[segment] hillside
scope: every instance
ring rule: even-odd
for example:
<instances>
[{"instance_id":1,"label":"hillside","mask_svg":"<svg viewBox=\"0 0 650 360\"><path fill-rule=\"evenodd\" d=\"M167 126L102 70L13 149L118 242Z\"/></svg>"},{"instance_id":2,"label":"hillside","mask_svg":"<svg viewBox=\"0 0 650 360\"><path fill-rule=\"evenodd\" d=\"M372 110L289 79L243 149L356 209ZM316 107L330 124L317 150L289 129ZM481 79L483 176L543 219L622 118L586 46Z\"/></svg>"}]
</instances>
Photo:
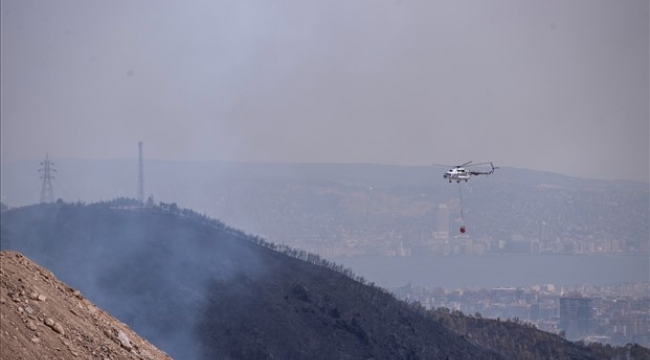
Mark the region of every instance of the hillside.
<instances>
[{"instance_id":1,"label":"hillside","mask_svg":"<svg viewBox=\"0 0 650 360\"><path fill-rule=\"evenodd\" d=\"M171 358L136 334L127 326L97 307L78 291L61 282L49 271L35 264L18 252L2 251L0 255L1 270L0 275L0 357L4 360L33 359L98 359L96 358L162 360Z\"/></svg>"},{"instance_id":2,"label":"hillside","mask_svg":"<svg viewBox=\"0 0 650 360\"><path fill-rule=\"evenodd\" d=\"M271 244L227 227L222 223L189 211L175 208L144 210L116 208L117 202L85 206L59 203L8 210L2 214L2 249L18 250L54 272L67 283L80 290L90 299L174 357L185 359L245 359L249 358L316 359L396 359L507 359L542 358L550 347L555 359L606 359L586 348L524 326L516 326L492 336L487 325L479 332L463 331L451 322L415 306L405 304L379 288L366 284L349 271L316 256L292 249ZM517 333L518 346L507 347L508 335ZM489 323L476 320L473 330Z\"/></svg>"}]
</instances>

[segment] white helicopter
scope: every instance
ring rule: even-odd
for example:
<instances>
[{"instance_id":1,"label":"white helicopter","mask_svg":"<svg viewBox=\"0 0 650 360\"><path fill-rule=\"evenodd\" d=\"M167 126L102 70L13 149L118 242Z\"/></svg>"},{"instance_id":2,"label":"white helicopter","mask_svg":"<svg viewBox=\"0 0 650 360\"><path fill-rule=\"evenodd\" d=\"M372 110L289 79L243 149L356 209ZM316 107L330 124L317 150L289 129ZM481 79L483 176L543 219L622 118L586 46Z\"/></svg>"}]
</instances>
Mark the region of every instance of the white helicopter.
<instances>
[{"instance_id":1,"label":"white helicopter","mask_svg":"<svg viewBox=\"0 0 650 360\"><path fill-rule=\"evenodd\" d=\"M458 166L454 166L443 175L443 178L446 179L450 182L455 181L459 183L464 180L466 183L470 178L471 176L482 175L489 175L493 173L495 169L499 169L493 165L492 162L488 162L472 164L471 165L472 161L470 161ZM489 171L474 171L465 169L469 167L484 165L488 164L492 167ZM434 166L440 166L451 167L453 166L445 165L434 164Z\"/></svg>"}]
</instances>

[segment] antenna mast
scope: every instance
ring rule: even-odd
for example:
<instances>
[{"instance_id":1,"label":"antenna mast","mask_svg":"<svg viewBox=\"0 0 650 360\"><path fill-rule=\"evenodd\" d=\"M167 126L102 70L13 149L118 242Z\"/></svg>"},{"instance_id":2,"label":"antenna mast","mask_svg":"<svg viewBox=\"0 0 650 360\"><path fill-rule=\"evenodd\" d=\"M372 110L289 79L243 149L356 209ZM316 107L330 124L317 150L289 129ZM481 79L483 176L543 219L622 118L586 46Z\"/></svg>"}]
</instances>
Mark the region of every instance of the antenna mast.
<instances>
[{"instance_id":1,"label":"antenna mast","mask_svg":"<svg viewBox=\"0 0 650 360\"><path fill-rule=\"evenodd\" d=\"M143 158L143 143L141 140L138 145L139 145L139 168L138 173L137 194L137 198L138 202L142 205L144 204L144 181Z\"/></svg>"},{"instance_id":2,"label":"antenna mast","mask_svg":"<svg viewBox=\"0 0 650 360\"><path fill-rule=\"evenodd\" d=\"M53 168L54 163L50 161L47 152L46 157L44 161L40 163L41 167L38 171L43 173L40 177L43 181L42 186L40 197L40 204L50 203L54 201L53 188L52 189L51 179L56 178L50 172L56 172L56 169Z\"/></svg>"}]
</instances>

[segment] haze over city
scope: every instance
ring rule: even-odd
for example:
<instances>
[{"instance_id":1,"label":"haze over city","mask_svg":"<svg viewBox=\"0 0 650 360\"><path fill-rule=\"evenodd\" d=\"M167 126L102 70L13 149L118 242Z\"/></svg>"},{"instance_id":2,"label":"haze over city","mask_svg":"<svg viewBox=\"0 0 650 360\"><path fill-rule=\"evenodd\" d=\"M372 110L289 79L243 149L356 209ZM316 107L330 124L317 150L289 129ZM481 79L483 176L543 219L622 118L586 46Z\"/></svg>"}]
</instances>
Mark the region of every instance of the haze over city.
<instances>
[{"instance_id":1,"label":"haze over city","mask_svg":"<svg viewBox=\"0 0 650 360\"><path fill-rule=\"evenodd\" d=\"M589 178L649 181L649 8L647 1L557 1L535 2L499 1L332 1L311 3L287 1L262 2L246 1L143 2L7 1L1 3L1 161L42 160L47 152L52 158L115 159L136 158L138 141L145 141L147 159L169 160L256 162L370 163L403 165L458 164L468 161L494 161L497 165L548 171Z\"/></svg>"},{"instance_id":2,"label":"haze over city","mask_svg":"<svg viewBox=\"0 0 650 360\"><path fill-rule=\"evenodd\" d=\"M173 357L182 359L319 358L520 359L645 359L650 357L650 8L648 0L494 1L389 0L277 1L61 1L0 0L0 248L3 261L1 306L3 359L41 358L49 351L83 359L75 349L117 358L112 346L131 351L144 349L115 326L87 315L92 324L81 325L76 319L87 313L80 301L92 301ZM448 167L474 161L467 170Z\"/></svg>"}]
</instances>

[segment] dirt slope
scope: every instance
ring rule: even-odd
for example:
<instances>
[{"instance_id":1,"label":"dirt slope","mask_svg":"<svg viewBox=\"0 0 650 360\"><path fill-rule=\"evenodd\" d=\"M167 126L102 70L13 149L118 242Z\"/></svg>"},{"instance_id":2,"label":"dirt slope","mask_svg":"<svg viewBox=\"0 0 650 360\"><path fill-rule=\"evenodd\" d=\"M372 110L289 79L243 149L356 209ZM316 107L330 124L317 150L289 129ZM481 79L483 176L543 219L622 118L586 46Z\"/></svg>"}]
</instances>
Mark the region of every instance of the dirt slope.
<instances>
[{"instance_id":1,"label":"dirt slope","mask_svg":"<svg viewBox=\"0 0 650 360\"><path fill-rule=\"evenodd\" d=\"M127 326L95 306L78 291L57 280L53 273L35 264L18 252L2 251L0 255L0 360L29 359L166 359L172 358L137 335Z\"/></svg>"}]
</instances>

